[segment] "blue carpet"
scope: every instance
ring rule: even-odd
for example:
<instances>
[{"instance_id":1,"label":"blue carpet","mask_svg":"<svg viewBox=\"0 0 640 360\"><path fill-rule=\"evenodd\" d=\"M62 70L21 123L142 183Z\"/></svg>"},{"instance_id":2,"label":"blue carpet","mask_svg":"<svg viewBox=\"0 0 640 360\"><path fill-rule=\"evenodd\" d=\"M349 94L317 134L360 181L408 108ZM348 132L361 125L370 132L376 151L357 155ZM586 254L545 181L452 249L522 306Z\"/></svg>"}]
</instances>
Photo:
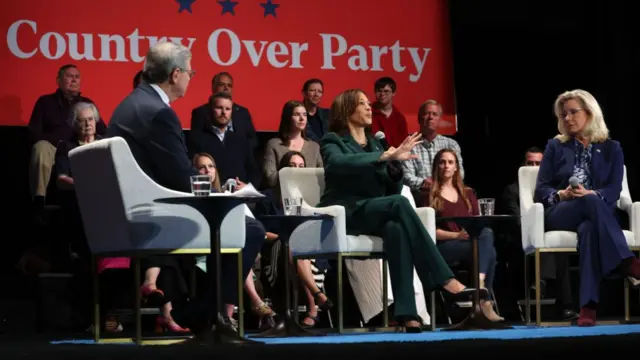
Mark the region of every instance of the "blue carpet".
<instances>
[{"instance_id":1,"label":"blue carpet","mask_svg":"<svg viewBox=\"0 0 640 360\"><path fill-rule=\"evenodd\" d=\"M325 336L311 337L259 339L253 338L268 344L341 344L364 343L397 342L435 342L451 340L466 340L481 339L506 340L552 338L567 337L581 337L611 335L619 335L640 333L640 325L603 325L592 327L548 327L544 328L517 326L509 330L481 331L445 331L425 332L418 334L394 333L382 333L350 334L344 335L330 334ZM72 340L52 341L51 344L94 344L93 340L83 340L76 339Z\"/></svg>"}]
</instances>

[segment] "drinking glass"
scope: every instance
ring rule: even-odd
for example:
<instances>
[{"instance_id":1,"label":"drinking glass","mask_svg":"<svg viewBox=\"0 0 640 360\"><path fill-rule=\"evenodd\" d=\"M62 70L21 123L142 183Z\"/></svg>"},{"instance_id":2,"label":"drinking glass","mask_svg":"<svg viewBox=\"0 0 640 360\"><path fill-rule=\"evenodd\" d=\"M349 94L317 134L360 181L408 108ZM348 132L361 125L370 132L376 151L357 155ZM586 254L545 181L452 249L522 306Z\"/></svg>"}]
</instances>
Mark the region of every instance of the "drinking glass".
<instances>
[{"instance_id":1,"label":"drinking glass","mask_svg":"<svg viewBox=\"0 0 640 360\"><path fill-rule=\"evenodd\" d=\"M285 198L284 201L284 211L285 215L302 215L302 198Z\"/></svg>"},{"instance_id":2,"label":"drinking glass","mask_svg":"<svg viewBox=\"0 0 640 360\"><path fill-rule=\"evenodd\" d=\"M211 191L211 178L207 175L195 175L191 177L191 185L192 193L196 196L209 196Z\"/></svg>"},{"instance_id":3,"label":"drinking glass","mask_svg":"<svg viewBox=\"0 0 640 360\"><path fill-rule=\"evenodd\" d=\"M495 198L483 198L478 200L480 215L485 216L489 216L494 215L495 202Z\"/></svg>"}]
</instances>

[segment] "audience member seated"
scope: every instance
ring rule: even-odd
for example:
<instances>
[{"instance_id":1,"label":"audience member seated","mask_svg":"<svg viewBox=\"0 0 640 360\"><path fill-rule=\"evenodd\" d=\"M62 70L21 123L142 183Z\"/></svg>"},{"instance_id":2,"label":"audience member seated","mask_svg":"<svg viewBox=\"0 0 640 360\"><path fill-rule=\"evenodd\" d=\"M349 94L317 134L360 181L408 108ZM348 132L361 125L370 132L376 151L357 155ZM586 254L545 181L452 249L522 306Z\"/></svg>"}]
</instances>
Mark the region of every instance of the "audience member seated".
<instances>
[{"instance_id":1,"label":"audience member seated","mask_svg":"<svg viewBox=\"0 0 640 360\"><path fill-rule=\"evenodd\" d=\"M234 102L227 127L228 131L234 132L247 141L250 145L252 153L258 145L256 133L249 110L237 103ZM201 137L207 140L209 132L216 131L212 129L213 124L211 119L212 115L211 102L211 98L209 102L192 110L191 129L189 135L196 143L199 142ZM234 82L230 73L226 72L222 72L215 75L212 79L212 95L223 92L228 93L231 97L234 87Z\"/></svg>"},{"instance_id":2,"label":"audience member seated","mask_svg":"<svg viewBox=\"0 0 640 360\"><path fill-rule=\"evenodd\" d=\"M224 92L218 92L211 97L209 103L209 116L206 121L208 125L195 136L189 136L188 148L190 154L207 153L216 159L218 176L220 176L221 182L230 179L236 180L239 190L247 183L251 183L256 187L260 186L261 175L253 155L250 139L236 131L230 131L231 118L234 106L230 93Z\"/></svg>"},{"instance_id":3,"label":"audience member seated","mask_svg":"<svg viewBox=\"0 0 640 360\"><path fill-rule=\"evenodd\" d=\"M60 190L60 203L62 210L64 227L67 231L67 241L63 247L67 252L71 251L79 254L83 259L88 260L90 257L90 250L87 248L83 225L80 212L74 190L74 181L69 159L69 151L79 146L90 143L101 138L96 132L97 123L101 123L98 111L94 104L86 102L78 102L72 107L71 114L71 120L73 131L73 135L66 141L62 141L58 144L55 155L57 185Z\"/></svg>"},{"instance_id":4,"label":"audience member seated","mask_svg":"<svg viewBox=\"0 0 640 360\"><path fill-rule=\"evenodd\" d=\"M251 309L261 320L265 320L270 317L274 317L275 313L263 300L257 292L254 282L255 273L251 269L245 280L244 285L252 305ZM212 192L222 192L219 177L216 170L216 163L213 157L206 153L199 153L194 156L193 160L194 166L201 175L208 175L212 180ZM201 269L206 272L206 257L198 257L197 261ZM250 229L248 224L247 229L247 236L249 234ZM255 264L255 259L251 262Z\"/></svg>"},{"instance_id":5,"label":"audience member seated","mask_svg":"<svg viewBox=\"0 0 640 360\"><path fill-rule=\"evenodd\" d=\"M447 292L468 299L471 292L456 279L437 249L433 241L408 200L400 194L402 187L402 171L398 163L412 158L411 150L420 143L420 134L409 136L396 148L383 151L382 146L376 139L364 130L371 125L372 113L367 96L360 90L347 90L336 97L331 106L330 132L321 139L321 150L325 171L325 189L318 206L322 207L334 205L344 206L346 211L346 230L349 235L369 234L384 238L385 255L388 260L392 287L395 300L394 305L395 319L409 332L421 332L420 318L417 313L412 280L415 268L427 293L440 286ZM480 293L486 297L486 290Z\"/></svg>"},{"instance_id":6,"label":"audience member seated","mask_svg":"<svg viewBox=\"0 0 640 360\"><path fill-rule=\"evenodd\" d=\"M577 318L578 314L573 309L573 302L570 278L569 265L569 254L563 253L543 253L541 256L541 292L543 298L547 294L548 290L552 289L554 293L556 301L556 309L561 318L568 320ZM519 187L517 180L505 188L502 195L502 204L500 204L505 214L514 215L518 216L517 221L508 224L506 231L509 261L520 267L525 265L522 261L522 247L520 218ZM543 158L542 150L536 147L530 147L525 153L523 166L539 166ZM516 281L521 281L522 276L518 276ZM532 285L532 290L535 291L535 286Z\"/></svg>"},{"instance_id":7,"label":"audience member seated","mask_svg":"<svg viewBox=\"0 0 640 360\"><path fill-rule=\"evenodd\" d=\"M371 131L373 135L379 131L384 132L387 143L391 146L398 147L404 141L408 134L407 122L405 117L401 111L393 103L393 99L396 95L397 86L395 81L389 77L384 77L377 79L374 85L374 89L376 100L372 105L372 116Z\"/></svg>"},{"instance_id":8,"label":"audience member seated","mask_svg":"<svg viewBox=\"0 0 640 360\"><path fill-rule=\"evenodd\" d=\"M307 118L306 135L309 140L319 143L320 139L327 133L328 129L329 113L329 109L321 108L319 104L320 104L323 94L323 82L319 79L313 79L306 80L302 89L303 103L307 113Z\"/></svg>"},{"instance_id":9,"label":"audience member seated","mask_svg":"<svg viewBox=\"0 0 640 360\"><path fill-rule=\"evenodd\" d=\"M307 315L303 320L301 325L304 327L314 327L319 321L316 303L321 310L326 311L330 310L333 305L332 301L322 292L326 270L328 269L328 262L324 259L313 259L309 260L301 259L296 262L298 275L304 288L305 293L307 300ZM262 260L263 272L271 290L283 290L275 284L279 278L277 276L280 271L284 271L284 266L281 266L280 251L281 241L271 242L271 246L264 246ZM277 170L288 167L304 168L306 164L305 157L301 152L292 150L287 152L280 158ZM272 214L283 215L282 200L279 195L272 203ZM269 230L278 233L278 228L269 228ZM292 264L292 258L288 259Z\"/></svg>"},{"instance_id":10,"label":"audience member seated","mask_svg":"<svg viewBox=\"0 0 640 360\"><path fill-rule=\"evenodd\" d=\"M29 167L30 185L34 215L37 222L44 222L43 213L47 189L55 162L55 154L57 145L61 142L71 139L73 135L73 129L69 121L72 106L81 101L92 104L91 100L80 95L81 83L81 77L79 69L74 64L67 64L59 68L56 80L58 88L54 93L41 96L35 103L28 126L31 139L33 143ZM96 126L97 134L104 134L105 126L101 120Z\"/></svg>"},{"instance_id":11,"label":"audience member seated","mask_svg":"<svg viewBox=\"0 0 640 360\"><path fill-rule=\"evenodd\" d=\"M605 278L622 275L640 279L640 262L629 249L614 209L621 193L624 170L624 157L619 142L610 139L600 106L591 94L583 90L572 90L559 95L554 104L554 109L560 134L548 142L539 170L535 193L535 201L543 204L545 208L545 231L576 231L578 238L578 251L580 259L580 315L578 319L578 326L593 326L596 322L596 309L599 302L600 283ZM570 178L577 178L578 184L571 184Z\"/></svg>"},{"instance_id":12,"label":"audience member seated","mask_svg":"<svg viewBox=\"0 0 640 360\"><path fill-rule=\"evenodd\" d=\"M442 217L479 215L478 202L473 190L464 185L458 165L457 155L453 149L443 149L436 154L432 170L433 180L429 195L429 206L436 210L436 217ZM437 222L436 234L437 246L442 256L449 265L458 262L472 264L471 242L467 232L453 221ZM493 231L488 227L483 229L478 238L480 288L493 289L496 263L496 252L494 246L494 238ZM500 321L505 320L496 314L491 300L482 300L481 305L482 310L487 318L492 321Z\"/></svg>"},{"instance_id":13,"label":"audience member seated","mask_svg":"<svg viewBox=\"0 0 640 360\"><path fill-rule=\"evenodd\" d=\"M278 137L269 140L266 145L265 149L263 165L263 170L269 187L275 190L276 195L279 193L278 171L278 165L281 161L284 155L291 151L296 151L301 153L310 167L322 167L322 162L319 145L315 142L311 141L306 138L307 119L307 113L303 104L297 101L289 101L283 106L278 133ZM275 199L279 199L278 195Z\"/></svg>"},{"instance_id":14,"label":"audience member seated","mask_svg":"<svg viewBox=\"0 0 640 360\"><path fill-rule=\"evenodd\" d=\"M459 169L461 177L464 177L463 161L462 160L460 147L456 141L446 136L439 135L438 131L442 113L442 106L436 100L427 100L418 108L418 120L423 141L421 144L412 149L413 158L402 163L403 169L403 183L411 188L417 207L425 206L428 200L428 193L432 183L432 169L435 163L433 161L435 154L444 149L451 149L455 151L459 160Z\"/></svg>"}]
</instances>

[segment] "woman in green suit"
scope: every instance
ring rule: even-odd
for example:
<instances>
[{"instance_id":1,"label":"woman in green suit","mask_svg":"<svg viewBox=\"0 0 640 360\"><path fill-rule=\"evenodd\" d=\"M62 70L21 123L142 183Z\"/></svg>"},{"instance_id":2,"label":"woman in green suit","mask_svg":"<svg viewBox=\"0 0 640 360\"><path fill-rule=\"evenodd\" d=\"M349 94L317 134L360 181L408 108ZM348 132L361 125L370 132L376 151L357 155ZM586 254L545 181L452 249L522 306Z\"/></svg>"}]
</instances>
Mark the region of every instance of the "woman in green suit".
<instances>
[{"instance_id":1,"label":"woman in green suit","mask_svg":"<svg viewBox=\"0 0 640 360\"><path fill-rule=\"evenodd\" d=\"M389 264L391 284L395 300L395 317L399 324L403 324L407 332L421 332L415 302L413 284L413 273L414 265L426 292L438 287L458 298L470 298L472 292L456 279L439 252L408 200L400 194L402 187L402 172L399 162L412 158L411 149L421 143L421 134L410 135L398 148L390 147L386 152L379 142L364 130L371 125L372 113L368 98L360 89L346 90L336 97L331 106L330 131L321 140L321 150L325 172L325 188L319 206L341 205L345 207L347 232L351 235L368 234L384 238L385 255Z\"/></svg>"}]
</instances>

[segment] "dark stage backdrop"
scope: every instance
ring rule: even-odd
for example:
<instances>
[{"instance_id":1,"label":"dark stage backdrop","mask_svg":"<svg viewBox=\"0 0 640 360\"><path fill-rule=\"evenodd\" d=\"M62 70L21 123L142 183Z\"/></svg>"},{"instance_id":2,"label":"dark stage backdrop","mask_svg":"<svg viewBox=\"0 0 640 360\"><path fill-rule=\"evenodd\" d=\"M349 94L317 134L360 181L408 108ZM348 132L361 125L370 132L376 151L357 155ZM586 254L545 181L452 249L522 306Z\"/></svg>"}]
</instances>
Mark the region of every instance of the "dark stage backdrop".
<instances>
[{"instance_id":1,"label":"dark stage backdrop","mask_svg":"<svg viewBox=\"0 0 640 360\"><path fill-rule=\"evenodd\" d=\"M640 26L630 2L612 2L600 1L589 7L579 0L555 1L485 1L451 0L450 5L459 132L456 136L462 148L468 184L477 189L480 196L497 197L504 186L515 179L523 151L530 146L544 147L547 140L556 134L556 126L551 107L557 95L566 90L582 88L593 93L602 106L612 137L620 141L625 151L632 197L640 199L636 184L637 158L636 92L631 91L640 79L638 67L640 56L637 45ZM3 167L0 183L4 192L2 204L2 258L15 259L17 251L26 245L28 196L27 164L29 152L25 127L0 127L0 151ZM12 261L0 261L2 267L13 267Z\"/></svg>"}]
</instances>

